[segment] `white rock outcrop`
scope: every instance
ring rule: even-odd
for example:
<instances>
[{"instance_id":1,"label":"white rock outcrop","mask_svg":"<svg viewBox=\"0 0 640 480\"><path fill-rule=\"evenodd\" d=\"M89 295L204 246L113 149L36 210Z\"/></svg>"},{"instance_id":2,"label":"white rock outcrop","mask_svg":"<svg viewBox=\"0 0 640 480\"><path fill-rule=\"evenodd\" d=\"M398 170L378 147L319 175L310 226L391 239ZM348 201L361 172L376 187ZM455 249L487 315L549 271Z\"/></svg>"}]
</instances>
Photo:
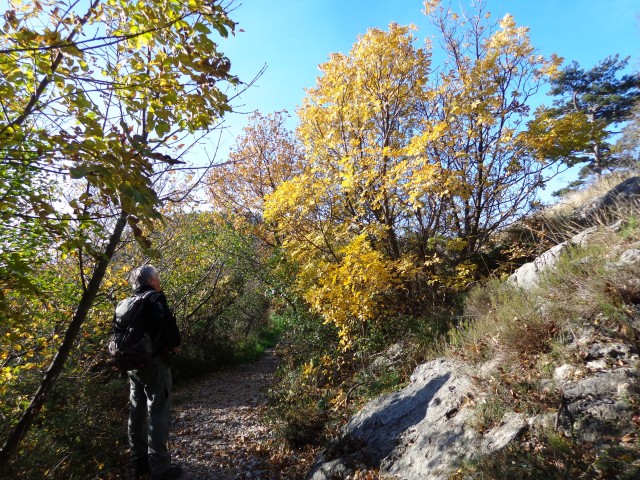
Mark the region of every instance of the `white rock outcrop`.
<instances>
[{"instance_id":1,"label":"white rock outcrop","mask_svg":"<svg viewBox=\"0 0 640 480\"><path fill-rule=\"evenodd\" d=\"M482 436L471 426L469 420L474 414L475 389L464 365L449 359L441 358L416 367L408 386L401 390L372 400L359 413L352 417L343 430L343 436L336 448L320 457L308 477L313 480L327 480L335 478L344 478L358 468L377 466L381 474L405 480L424 479L447 479L453 468L462 460L470 458L477 454L495 451L504 447L522 432L527 426L526 420L518 414L508 413L499 426Z\"/></svg>"},{"instance_id":2,"label":"white rock outcrop","mask_svg":"<svg viewBox=\"0 0 640 480\"><path fill-rule=\"evenodd\" d=\"M537 257L534 261L524 264L513 273L507 280L521 287L527 289L533 287L536 283L541 273L545 270L555 265L563 252L572 245L582 246L586 245L590 236L597 231L597 227L593 226L575 235L570 239L551 248Z\"/></svg>"}]
</instances>

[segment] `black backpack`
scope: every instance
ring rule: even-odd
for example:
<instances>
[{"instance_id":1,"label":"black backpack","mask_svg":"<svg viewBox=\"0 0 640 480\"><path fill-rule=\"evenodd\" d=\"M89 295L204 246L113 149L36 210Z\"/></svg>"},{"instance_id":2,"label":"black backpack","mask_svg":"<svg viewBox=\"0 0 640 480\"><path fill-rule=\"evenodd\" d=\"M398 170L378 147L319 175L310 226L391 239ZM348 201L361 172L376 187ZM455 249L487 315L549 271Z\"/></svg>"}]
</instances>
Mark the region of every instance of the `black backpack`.
<instances>
[{"instance_id":1,"label":"black backpack","mask_svg":"<svg viewBox=\"0 0 640 480\"><path fill-rule=\"evenodd\" d=\"M132 296L119 302L116 308L113 321L114 332L108 346L108 350L115 364L123 371L143 369L150 364L155 354L157 339L152 339L144 329L141 321L140 314L146 301L156 290L151 290L139 295Z\"/></svg>"}]
</instances>

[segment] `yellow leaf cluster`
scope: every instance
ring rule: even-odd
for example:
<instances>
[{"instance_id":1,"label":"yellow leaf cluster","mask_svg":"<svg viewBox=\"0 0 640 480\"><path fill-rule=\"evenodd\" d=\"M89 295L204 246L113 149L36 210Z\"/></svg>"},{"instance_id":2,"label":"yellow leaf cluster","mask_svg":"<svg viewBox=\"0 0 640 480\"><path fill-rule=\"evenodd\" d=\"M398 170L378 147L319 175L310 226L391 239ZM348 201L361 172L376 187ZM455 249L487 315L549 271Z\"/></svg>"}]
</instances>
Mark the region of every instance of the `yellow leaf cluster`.
<instances>
[{"instance_id":1,"label":"yellow leaf cluster","mask_svg":"<svg viewBox=\"0 0 640 480\"><path fill-rule=\"evenodd\" d=\"M607 136L606 123L601 120L592 120L584 111L569 112L562 116L556 116L549 110L541 108L536 112L536 118L528 123L528 129L520 134L518 139L535 151L539 161L543 162L554 159L568 157L574 153L586 150L593 140L600 142Z\"/></svg>"},{"instance_id":2,"label":"yellow leaf cluster","mask_svg":"<svg viewBox=\"0 0 640 480\"><path fill-rule=\"evenodd\" d=\"M384 259L382 254L372 249L365 235L359 235L340 250L341 262L325 264L321 276L316 277L314 285L306 291L306 298L316 311L339 328L343 346L348 347L350 333L361 324L374 319L382 313L384 307L381 299L397 282L389 261Z\"/></svg>"}]
</instances>

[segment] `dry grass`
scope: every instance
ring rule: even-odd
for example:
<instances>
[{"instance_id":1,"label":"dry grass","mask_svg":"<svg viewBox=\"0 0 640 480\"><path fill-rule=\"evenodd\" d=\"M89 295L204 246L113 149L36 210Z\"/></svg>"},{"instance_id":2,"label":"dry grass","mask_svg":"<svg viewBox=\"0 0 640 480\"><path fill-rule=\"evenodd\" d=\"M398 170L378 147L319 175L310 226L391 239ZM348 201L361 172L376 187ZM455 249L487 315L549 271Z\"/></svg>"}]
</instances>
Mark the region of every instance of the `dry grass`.
<instances>
[{"instance_id":1,"label":"dry grass","mask_svg":"<svg viewBox=\"0 0 640 480\"><path fill-rule=\"evenodd\" d=\"M583 358L573 342L577 332L596 332L638 345L640 334L631 325L632 306L640 300L640 270L637 265L624 266L617 263L622 252L632 248L640 249L640 223L637 216L620 218L624 223L617 232L604 226L590 236L587 246L573 246L564 253L555 267L546 271L540 278L537 287L525 290L508 282L492 280L470 292L465 305L465 320L450 332L446 354L456 356L482 367L483 374L475 377L488 393L484 403L478 405L473 426L481 432L494 426L500 421L505 411L517 411L531 416L556 410L560 400L557 390L540 388L540 379L550 379L558 365L574 362L582 364ZM568 440L557 446L553 436L519 443L493 459L487 458L474 466L461 470L461 478L493 479L502 478L535 478L543 472L554 472L548 478L570 478L572 473L595 461L595 455L586 462L574 462L573 455L583 453L583 447ZM606 452L597 471L604 471L617 461L616 452ZM640 470L625 465L620 478L632 478ZM534 470L528 477L521 468ZM531 458L532 451L542 454ZM530 456L531 463L521 463ZM545 461L548 455L553 461Z\"/></svg>"},{"instance_id":2,"label":"dry grass","mask_svg":"<svg viewBox=\"0 0 640 480\"><path fill-rule=\"evenodd\" d=\"M470 292L465 303L465 320L450 332L446 353L482 366L483 373L475 379L486 387L487 399L478 408L474 426L480 431L490 428L500 421L505 409L532 415L554 411L560 402L557 390L540 388L540 378L551 378L558 365L574 362L582 365L583 359L573 340L585 334L611 337L627 343L640 345L640 334L630 322L640 302L640 270L637 264L624 265L619 262L622 253L631 249L640 249L640 209L637 203L609 211L606 218L596 219L597 229L583 244L570 246L562 255L557 264L541 275L535 287L525 291L510 283L494 279ZM451 478L487 479L510 478L579 478L639 478L640 466L625 460L630 455L637 455L637 448L612 447L607 450L598 450L578 444L553 432L531 432L527 436L503 451L461 468ZM564 241L584 229L571 220L570 210L605 193L625 178L611 176L589 190L572 195L545 215L549 235ZM493 366L490 373L484 368L489 365ZM609 226L618 222L615 230Z\"/></svg>"},{"instance_id":3,"label":"dry grass","mask_svg":"<svg viewBox=\"0 0 640 480\"><path fill-rule=\"evenodd\" d=\"M589 184L583 189L569 193L561 198L556 204L548 208L548 216L564 216L581 207L590 203L599 197L605 194L626 179L635 176L640 175L640 171L636 170L629 170L621 172L616 172L606 175L595 181Z\"/></svg>"},{"instance_id":4,"label":"dry grass","mask_svg":"<svg viewBox=\"0 0 640 480\"><path fill-rule=\"evenodd\" d=\"M554 361L564 362L571 357L566 339L571 338L576 328L605 323L629 341L635 342L633 329L628 329L629 311L626 304L635 303L640 299L640 272L637 266L621 266L617 264L621 253L631 248L640 248L640 223L637 216L619 218L623 222L616 232L603 226L590 236L586 246L575 245L567 249L554 268L547 270L540 278L537 286L526 291L508 282L492 280L470 292L465 305L465 319L450 331L446 353L477 364L496 358L502 358L500 370L503 381L517 386L519 379L540 377L540 362L547 364L547 376L552 374Z\"/></svg>"},{"instance_id":5,"label":"dry grass","mask_svg":"<svg viewBox=\"0 0 640 480\"><path fill-rule=\"evenodd\" d=\"M558 332L557 321L548 317L540 306L539 297L533 292L523 290L512 284L495 281L472 291L466 303L465 312L466 321L461 323L456 329L450 332L449 353L463 357L466 361L480 362L499 355L510 363L520 360L526 360L532 356L550 349L549 342Z\"/></svg>"},{"instance_id":6,"label":"dry grass","mask_svg":"<svg viewBox=\"0 0 640 480\"><path fill-rule=\"evenodd\" d=\"M628 460L637 456L637 450L632 447L612 447L602 452L584 444L580 444L551 431L534 432L530 431L519 442L511 445L503 450L477 460L465 463L448 480L492 480L513 479L528 480L551 479L610 479L627 480L638 479L640 474L640 466Z\"/></svg>"}]
</instances>

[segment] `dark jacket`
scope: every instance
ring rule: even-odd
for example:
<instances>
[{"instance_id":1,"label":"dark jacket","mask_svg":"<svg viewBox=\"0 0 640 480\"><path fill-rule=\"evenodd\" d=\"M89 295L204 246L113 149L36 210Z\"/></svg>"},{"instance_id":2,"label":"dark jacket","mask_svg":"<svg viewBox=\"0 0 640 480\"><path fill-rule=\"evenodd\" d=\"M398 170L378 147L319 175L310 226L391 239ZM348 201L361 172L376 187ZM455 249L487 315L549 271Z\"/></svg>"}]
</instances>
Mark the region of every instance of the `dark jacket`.
<instances>
[{"instance_id":1,"label":"dark jacket","mask_svg":"<svg viewBox=\"0 0 640 480\"><path fill-rule=\"evenodd\" d=\"M159 338L158 345L160 349L169 349L179 346L181 342L180 333L177 326L176 319L168 305L167 300L163 292L156 292L148 296L142 307L143 309L140 314L140 318L145 329L149 334L151 338ZM133 291L137 295L153 290L152 286L144 286Z\"/></svg>"}]
</instances>

